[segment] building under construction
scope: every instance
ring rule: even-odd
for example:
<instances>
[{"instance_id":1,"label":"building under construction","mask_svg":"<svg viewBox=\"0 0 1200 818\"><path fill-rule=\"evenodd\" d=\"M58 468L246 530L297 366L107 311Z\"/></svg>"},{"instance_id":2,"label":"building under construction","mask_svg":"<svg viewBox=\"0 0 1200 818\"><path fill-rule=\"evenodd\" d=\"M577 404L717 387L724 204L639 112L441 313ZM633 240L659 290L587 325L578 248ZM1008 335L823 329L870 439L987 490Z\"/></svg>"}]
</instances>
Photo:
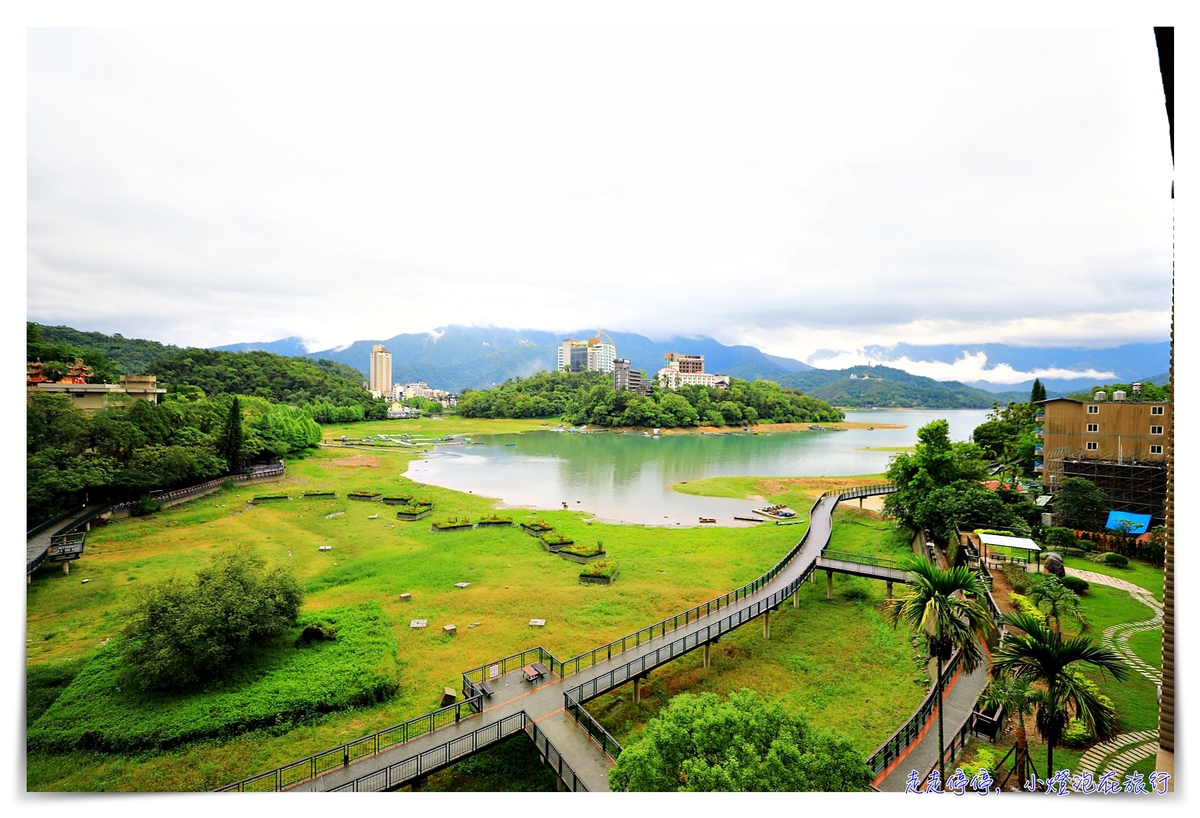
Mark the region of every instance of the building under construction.
<instances>
[{"instance_id":1,"label":"building under construction","mask_svg":"<svg viewBox=\"0 0 1200 818\"><path fill-rule=\"evenodd\" d=\"M1165 508L1167 472L1165 463L1125 463L1087 459L1062 459L1061 464L1061 477L1078 477L1086 479L1104 491L1111 509L1133 513L1152 515L1152 526L1165 524Z\"/></svg>"}]
</instances>

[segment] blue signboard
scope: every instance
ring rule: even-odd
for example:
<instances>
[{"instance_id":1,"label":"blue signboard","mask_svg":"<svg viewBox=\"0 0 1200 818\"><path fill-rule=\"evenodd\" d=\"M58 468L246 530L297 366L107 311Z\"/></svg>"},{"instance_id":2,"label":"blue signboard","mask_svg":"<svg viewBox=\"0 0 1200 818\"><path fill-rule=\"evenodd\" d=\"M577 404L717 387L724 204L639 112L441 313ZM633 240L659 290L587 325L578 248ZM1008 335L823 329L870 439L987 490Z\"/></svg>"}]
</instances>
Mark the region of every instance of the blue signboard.
<instances>
[{"instance_id":1,"label":"blue signboard","mask_svg":"<svg viewBox=\"0 0 1200 818\"><path fill-rule=\"evenodd\" d=\"M1109 514L1106 526L1107 530L1122 531L1132 534L1141 534L1147 532L1151 519L1151 515L1137 514L1112 510Z\"/></svg>"}]
</instances>

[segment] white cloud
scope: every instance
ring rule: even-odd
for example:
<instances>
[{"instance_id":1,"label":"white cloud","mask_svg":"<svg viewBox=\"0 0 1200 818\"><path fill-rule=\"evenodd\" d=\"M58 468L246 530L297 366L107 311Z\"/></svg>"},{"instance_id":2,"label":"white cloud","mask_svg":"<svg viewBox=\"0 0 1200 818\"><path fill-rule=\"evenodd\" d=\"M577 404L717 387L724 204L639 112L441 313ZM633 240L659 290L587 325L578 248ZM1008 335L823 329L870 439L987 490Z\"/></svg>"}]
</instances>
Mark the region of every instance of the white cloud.
<instances>
[{"instance_id":1,"label":"white cloud","mask_svg":"<svg viewBox=\"0 0 1200 818\"><path fill-rule=\"evenodd\" d=\"M1003 362L989 367L987 354L983 352L973 353L965 351L955 362L912 360L906 356L885 359L867 356L860 350L855 352L840 352L835 355L812 356L807 362L822 369L842 369L856 365L882 364L916 375L942 381L977 382L982 381L997 384L1014 384L1027 382L1036 378L1047 379L1088 379L1100 382L1116 377L1114 372L1091 369L1074 370L1062 368L1040 368L1022 372Z\"/></svg>"}]
</instances>

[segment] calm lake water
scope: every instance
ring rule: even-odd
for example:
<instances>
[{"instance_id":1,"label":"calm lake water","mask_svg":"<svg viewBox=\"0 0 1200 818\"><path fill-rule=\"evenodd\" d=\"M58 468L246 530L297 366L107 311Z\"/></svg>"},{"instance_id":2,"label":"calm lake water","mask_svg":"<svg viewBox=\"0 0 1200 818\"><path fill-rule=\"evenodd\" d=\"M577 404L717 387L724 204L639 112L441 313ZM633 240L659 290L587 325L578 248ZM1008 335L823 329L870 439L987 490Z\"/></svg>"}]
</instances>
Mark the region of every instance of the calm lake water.
<instances>
[{"instance_id":1,"label":"calm lake water","mask_svg":"<svg viewBox=\"0 0 1200 818\"><path fill-rule=\"evenodd\" d=\"M869 449L914 445L918 428L934 419L947 418L953 440L967 440L975 427L986 420L987 410L877 410L846 412L847 421L905 425L900 429L855 429L833 432L772 432L769 426L759 426L755 435L704 436L697 433L654 437L606 432L585 434L541 432L473 437L484 445L440 447L422 460L413 461L405 475L416 481L500 499L505 506L545 510L560 509L565 501L571 509L590 512L603 521L633 524L681 526L697 525L699 516L716 518L719 525L741 525L733 516L751 516L752 501L689 496L672 491L673 483L713 476L839 476L884 472L893 453Z\"/></svg>"}]
</instances>

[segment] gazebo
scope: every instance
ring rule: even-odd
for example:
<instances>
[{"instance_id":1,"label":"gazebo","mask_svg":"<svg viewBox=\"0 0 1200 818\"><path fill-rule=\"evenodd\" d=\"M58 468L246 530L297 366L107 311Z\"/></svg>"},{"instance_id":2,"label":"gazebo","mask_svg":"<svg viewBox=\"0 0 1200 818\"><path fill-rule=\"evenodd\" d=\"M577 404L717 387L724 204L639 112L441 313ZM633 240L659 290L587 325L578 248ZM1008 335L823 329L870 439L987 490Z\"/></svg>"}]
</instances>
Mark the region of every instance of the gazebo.
<instances>
[{"instance_id":1,"label":"gazebo","mask_svg":"<svg viewBox=\"0 0 1200 818\"><path fill-rule=\"evenodd\" d=\"M995 567L1004 562L1024 563L1027 571L1030 564L1035 565L1035 571L1040 571L1040 553L1042 549L1032 539L989 533L979 533L979 537L983 547L981 557L989 567Z\"/></svg>"}]
</instances>

